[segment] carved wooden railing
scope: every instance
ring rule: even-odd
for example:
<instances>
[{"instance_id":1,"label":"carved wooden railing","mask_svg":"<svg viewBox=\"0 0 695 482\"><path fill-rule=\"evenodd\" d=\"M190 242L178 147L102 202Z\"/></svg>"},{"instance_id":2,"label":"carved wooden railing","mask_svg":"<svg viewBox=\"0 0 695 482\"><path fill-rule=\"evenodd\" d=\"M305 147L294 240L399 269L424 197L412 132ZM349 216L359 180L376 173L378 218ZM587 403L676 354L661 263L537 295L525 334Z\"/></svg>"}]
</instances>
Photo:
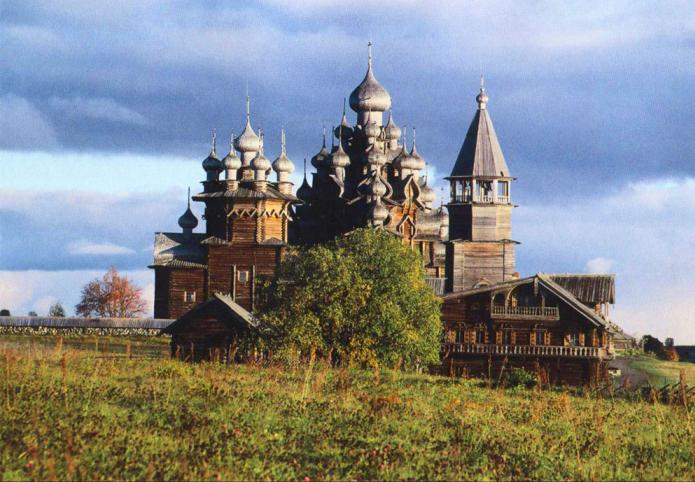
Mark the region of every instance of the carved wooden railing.
<instances>
[{"instance_id":1,"label":"carved wooden railing","mask_svg":"<svg viewBox=\"0 0 695 482\"><path fill-rule=\"evenodd\" d=\"M579 358L591 358L608 359L613 358L612 353L604 347L562 346L550 345L512 345L490 344L453 343L447 342L442 344L442 351L450 353L484 354L501 355L540 356L574 357Z\"/></svg>"},{"instance_id":2,"label":"carved wooden railing","mask_svg":"<svg viewBox=\"0 0 695 482\"><path fill-rule=\"evenodd\" d=\"M498 196L496 197L492 194L481 194L477 195L467 194L457 194L453 196L454 202L465 203L471 202L486 203L495 203L508 204L510 201L509 196Z\"/></svg>"},{"instance_id":3,"label":"carved wooden railing","mask_svg":"<svg viewBox=\"0 0 695 482\"><path fill-rule=\"evenodd\" d=\"M505 306L493 305L491 308L491 314L492 318L505 318L528 319L539 319L553 321L559 320L559 307L520 306Z\"/></svg>"}]
</instances>

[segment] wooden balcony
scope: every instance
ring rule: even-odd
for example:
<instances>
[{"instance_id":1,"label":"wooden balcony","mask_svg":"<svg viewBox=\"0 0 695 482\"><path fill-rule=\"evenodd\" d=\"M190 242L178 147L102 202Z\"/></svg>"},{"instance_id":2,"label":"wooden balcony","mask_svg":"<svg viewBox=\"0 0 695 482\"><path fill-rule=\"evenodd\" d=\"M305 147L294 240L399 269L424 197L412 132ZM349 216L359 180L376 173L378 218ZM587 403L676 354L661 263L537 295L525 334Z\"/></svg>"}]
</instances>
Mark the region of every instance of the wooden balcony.
<instances>
[{"instance_id":1,"label":"wooden balcony","mask_svg":"<svg viewBox=\"0 0 695 482\"><path fill-rule=\"evenodd\" d=\"M600 347L565 346L543 345L507 345L497 344L443 343L442 350L444 353L455 354L476 354L510 356L562 357L582 358L613 359L613 354L607 348Z\"/></svg>"},{"instance_id":2,"label":"wooden balcony","mask_svg":"<svg viewBox=\"0 0 695 482\"><path fill-rule=\"evenodd\" d=\"M559 314L559 307L521 306L505 306L493 305L491 308L491 318L496 319L536 320L549 321L557 321L560 319Z\"/></svg>"}]
</instances>

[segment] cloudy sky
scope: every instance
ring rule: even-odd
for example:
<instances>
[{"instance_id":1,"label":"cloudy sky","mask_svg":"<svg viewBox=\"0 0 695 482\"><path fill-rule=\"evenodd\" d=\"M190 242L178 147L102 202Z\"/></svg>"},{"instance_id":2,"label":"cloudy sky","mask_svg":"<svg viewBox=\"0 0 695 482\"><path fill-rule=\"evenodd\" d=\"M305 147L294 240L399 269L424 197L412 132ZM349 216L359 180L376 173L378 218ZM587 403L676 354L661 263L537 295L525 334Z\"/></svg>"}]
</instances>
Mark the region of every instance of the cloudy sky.
<instances>
[{"instance_id":1,"label":"cloudy sky","mask_svg":"<svg viewBox=\"0 0 695 482\"><path fill-rule=\"evenodd\" d=\"M338 122L343 99L362 79L366 65L366 42L373 39L376 75L392 95L395 120L401 125L418 126L418 147L439 179L449 172L474 112L480 72L485 74L490 111L512 173L519 178L512 191L517 204L514 223L520 273L609 271L617 274L617 303L613 316L628 332L672 336L680 343L695 343L695 9L691 2L623 2L485 1L432 3L400 0L337 2L325 0L243 2L178 0L122 0L113 3L84 0L0 0L0 267L0 305L17 314L45 310L58 298L72 311L82 285L113 265L134 278L152 298L151 249L154 231L177 230L176 219L185 208L186 187L198 189L213 127L223 140L243 127L246 85L252 98L252 122L267 131L267 151L273 155L278 151L280 127L287 128L288 153L298 166L320 148L321 126Z\"/></svg>"}]
</instances>

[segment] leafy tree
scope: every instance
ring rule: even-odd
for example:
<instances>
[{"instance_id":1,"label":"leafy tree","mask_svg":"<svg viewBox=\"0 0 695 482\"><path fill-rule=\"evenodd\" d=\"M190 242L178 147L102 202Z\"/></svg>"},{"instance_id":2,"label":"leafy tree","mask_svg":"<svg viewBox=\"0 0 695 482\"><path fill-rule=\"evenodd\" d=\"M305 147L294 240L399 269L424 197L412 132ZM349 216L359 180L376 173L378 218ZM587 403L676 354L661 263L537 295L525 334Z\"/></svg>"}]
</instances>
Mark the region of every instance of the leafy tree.
<instances>
[{"instance_id":1,"label":"leafy tree","mask_svg":"<svg viewBox=\"0 0 695 482\"><path fill-rule=\"evenodd\" d=\"M77 314L83 316L116 317L134 317L145 312L146 304L142 297L142 290L129 279L120 275L113 266L101 279L94 279L82 288L81 299L75 309Z\"/></svg>"},{"instance_id":2,"label":"leafy tree","mask_svg":"<svg viewBox=\"0 0 695 482\"><path fill-rule=\"evenodd\" d=\"M399 238L380 230L361 229L327 244L290 252L280 265L278 277L260 289L259 315L270 332L270 348L281 351L299 351L306 356L313 351L335 363L359 362L365 364L383 364L394 366L402 361L411 365L437 363L441 330L439 300L426 283L422 260L419 254L402 244Z\"/></svg>"},{"instance_id":3,"label":"leafy tree","mask_svg":"<svg viewBox=\"0 0 695 482\"><path fill-rule=\"evenodd\" d=\"M666 351L663 343L657 338L650 335L644 335L641 341L641 343L644 352L649 353L655 354L658 358L665 359L666 357Z\"/></svg>"},{"instance_id":4,"label":"leafy tree","mask_svg":"<svg viewBox=\"0 0 695 482\"><path fill-rule=\"evenodd\" d=\"M31 317L35 317L39 315L35 312L37 311L29 311L27 315L27 316Z\"/></svg>"},{"instance_id":5,"label":"leafy tree","mask_svg":"<svg viewBox=\"0 0 695 482\"><path fill-rule=\"evenodd\" d=\"M674 347L674 339L671 337L667 337L664 342L664 346L665 348L669 348Z\"/></svg>"},{"instance_id":6,"label":"leafy tree","mask_svg":"<svg viewBox=\"0 0 695 482\"><path fill-rule=\"evenodd\" d=\"M65 317L65 311L60 301L57 301L51 305L49 309L48 316L53 317Z\"/></svg>"},{"instance_id":7,"label":"leafy tree","mask_svg":"<svg viewBox=\"0 0 695 482\"><path fill-rule=\"evenodd\" d=\"M10 311L7 309L0 309L0 316L11 316Z\"/></svg>"}]
</instances>

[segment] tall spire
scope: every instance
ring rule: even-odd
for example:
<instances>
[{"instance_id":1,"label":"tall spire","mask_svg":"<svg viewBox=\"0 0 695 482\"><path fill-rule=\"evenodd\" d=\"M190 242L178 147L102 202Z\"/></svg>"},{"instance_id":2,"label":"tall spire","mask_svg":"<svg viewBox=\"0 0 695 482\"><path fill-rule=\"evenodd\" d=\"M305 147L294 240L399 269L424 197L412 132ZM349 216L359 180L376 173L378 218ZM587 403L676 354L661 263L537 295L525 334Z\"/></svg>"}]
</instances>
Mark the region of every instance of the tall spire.
<instances>
[{"instance_id":1,"label":"tall spire","mask_svg":"<svg viewBox=\"0 0 695 482\"><path fill-rule=\"evenodd\" d=\"M188 188L187 201L187 206L189 210L190 208L190 185Z\"/></svg>"},{"instance_id":2,"label":"tall spire","mask_svg":"<svg viewBox=\"0 0 695 482\"><path fill-rule=\"evenodd\" d=\"M368 43L368 68L371 69L372 65L372 45L371 39Z\"/></svg>"},{"instance_id":3,"label":"tall spire","mask_svg":"<svg viewBox=\"0 0 695 482\"><path fill-rule=\"evenodd\" d=\"M214 129L213 127L212 134L212 143L211 152L212 154L216 154L216 136L217 136L215 127Z\"/></svg>"},{"instance_id":4,"label":"tall spire","mask_svg":"<svg viewBox=\"0 0 695 482\"><path fill-rule=\"evenodd\" d=\"M327 147L326 146L326 127L324 122L323 127L323 148Z\"/></svg>"},{"instance_id":5,"label":"tall spire","mask_svg":"<svg viewBox=\"0 0 695 482\"><path fill-rule=\"evenodd\" d=\"M307 161L306 157L304 157L303 162L303 170L304 180L306 180L307 166Z\"/></svg>"},{"instance_id":6,"label":"tall spire","mask_svg":"<svg viewBox=\"0 0 695 482\"><path fill-rule=\"evenodd\" d=\"M285 127L281 128L281 154L285 154L286 152L285 136L285 132L284 128Z\"/></svg>"},{"instance_id":7,"label":"tall spire","mask_svg":"<svg viewBox=\"0 0 695 482\"><path fill-rule=\"evenodd\" d=\"M251 122L250 121L250 104L249 85L247 80L246 85L246 115L247 123Z\"/></svg>"}]
</instances>

